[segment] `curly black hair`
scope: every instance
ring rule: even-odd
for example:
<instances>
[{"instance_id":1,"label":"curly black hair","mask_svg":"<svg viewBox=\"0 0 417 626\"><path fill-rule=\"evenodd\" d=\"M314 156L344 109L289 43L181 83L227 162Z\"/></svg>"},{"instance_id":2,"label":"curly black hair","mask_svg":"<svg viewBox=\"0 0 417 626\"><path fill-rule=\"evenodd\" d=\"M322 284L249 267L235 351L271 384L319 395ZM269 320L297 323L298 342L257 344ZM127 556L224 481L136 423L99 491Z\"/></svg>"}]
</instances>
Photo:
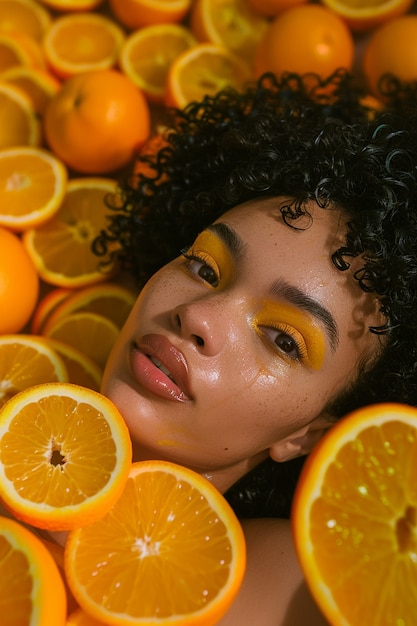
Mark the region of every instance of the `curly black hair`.
<instances>
[{"instance_id":1,"label":"curly black hair","mask_svg":"<svg viewBox=\"0 0 417 626\"><path fill-rule=\"evenodd\" d=\"M381 102L371 102L349 73L339 70L324 82L313 76L284 75L279 80L268 73L241 93L228 89L180 111L172 111L164 133L163 146L155 153L146 150L139 156L134 173L121 183L122 205L115 205L108 227L95 242L96 253L107 258L116 241L119 262L141 283L193 241L196 235L228 209L254 198L284 196L292 199L283 216L288 225L297 227L299 217L306 214L306 201L313 200L324 209L341 208L348 217L348 230L345 245L334 252L333 262L340 271L346 270L352 257L363 257L363 266L354 274L361 288L378 296L386 324L369 330L385 336L381 358L335 401L332 410L338 417L369 403L395 401L417 406L417 85L402 85L392 77L387 77ZM244 482L228 494L236 510L251 515L288 515L290 498L283 502L281 494L283 482L291 492L296 471L280 468L268 461L244 478ZM275 487L271 492L271 472L276 472Z\"/></svg>"}]
</instances>

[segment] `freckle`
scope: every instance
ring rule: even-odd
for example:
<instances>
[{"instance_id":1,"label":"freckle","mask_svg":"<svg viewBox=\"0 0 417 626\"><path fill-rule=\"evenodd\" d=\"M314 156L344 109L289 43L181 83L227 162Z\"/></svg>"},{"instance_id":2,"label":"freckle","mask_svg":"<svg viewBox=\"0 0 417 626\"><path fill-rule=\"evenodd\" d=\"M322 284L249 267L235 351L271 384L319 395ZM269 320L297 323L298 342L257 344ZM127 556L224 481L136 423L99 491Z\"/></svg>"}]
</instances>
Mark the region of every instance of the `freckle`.
<instances>
[{"instance_id":1,"label":"freckle","mask_svg":"<svg viewBox=\"0 0 417 626\"><path fill-rule=\"evenodd\" d=\"M227 447L223 449L225 450L226 451L230 448Z\"/></svg>"}]
</instances>

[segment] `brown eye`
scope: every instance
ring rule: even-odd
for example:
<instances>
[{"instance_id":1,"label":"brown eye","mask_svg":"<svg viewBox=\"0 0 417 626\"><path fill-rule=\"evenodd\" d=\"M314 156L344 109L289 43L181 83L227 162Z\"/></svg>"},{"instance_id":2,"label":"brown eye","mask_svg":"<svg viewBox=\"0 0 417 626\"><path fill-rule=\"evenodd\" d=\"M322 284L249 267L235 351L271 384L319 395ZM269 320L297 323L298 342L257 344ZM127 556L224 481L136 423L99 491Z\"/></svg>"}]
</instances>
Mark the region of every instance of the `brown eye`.
<instances>
[{"instance_id":1,"label":"brown eye","mask_svg":"<svg viewBox=\"0 0 417 626\"><path fill-rule=\"evenodd\" d=\"M297 353L297 346L294 340L288 335L281 333L276 338L275 342L279 349L286 353L290 355L293 353Z\"/></svg>"},{"instance_id":2,"label":"brown eye","mask_svg":"<svg viewBox=\"0 0 417 626\"><path fill-rule=\"evenodd\" d=\"M219 284L219 278L218 274L215 269L206 262L196 256L184 254L183 255L187 260L188 270L193 274L197 276L206 282L213 287L217 287Z\"/></svg>"}]
</instances>

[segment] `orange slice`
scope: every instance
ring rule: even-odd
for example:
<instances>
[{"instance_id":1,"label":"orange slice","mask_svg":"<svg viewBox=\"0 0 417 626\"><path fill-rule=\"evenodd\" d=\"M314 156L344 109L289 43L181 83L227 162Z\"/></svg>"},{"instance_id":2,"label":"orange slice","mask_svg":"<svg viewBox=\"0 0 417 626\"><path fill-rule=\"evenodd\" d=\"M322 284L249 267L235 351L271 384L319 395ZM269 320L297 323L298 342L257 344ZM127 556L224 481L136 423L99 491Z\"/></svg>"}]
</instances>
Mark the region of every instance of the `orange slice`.
<instances>
[{"instance_id":1,"label":"orange slice","mask_svg":"<svg viewBox=\"0 0 417 626\"><path fill-rule=\"evenodd\" d=\"M18 146L37 146L40 142L41 135L40 124L35 111L29 99L24 92L14 85L0 82L0 119L7 120L7 123L2 124L0 130L0 150L6 148Z\"/></svg>"},{"instance_id":2,"label":"orange slice","mask_svg":"<svg viewBox=\"0 0 417 626\"><path fill-rule=\"evenodd\" d=\"M73 12L81 11L85 11L92 10L98 7L102 4L104 0L38 0L43 4L50 8L59 11L66 12L75 11Z\"/></svg>"},{"instance_id":3,"label":"orange slice","mask_svg":"<svg viewBox=\"0 0 417 626\"><path fill-rule=\"evenodd\" d=\"M34 0L0 0L0 33L19 33L24 34L38 41L41 41L45 33L50 26L52 21L52 17L47 9Z\"/></svg>"},{"instance_id":4,"label":"orange slice","mask_svg":"<svg viewBox=\"0 0 417 626\"><path fill-rule=\"evenodd\" d=\"M415 599L417 572L417 409L398 404L380 404L358 410L336 424L311 454L301 475L294 502L293 518L294 538L301 565L311 591L327 620L334 626L382 626L417 623L417 605Z\"/></svg>"},{"instance_id":5,"label":"orange slice","mask_svg":"<svg viewBox=\"0 0 417 626\"><path fill-rule=\"evenodd\" d=\"M136 294L129 289L121 285L106 282L84 288L71 293L56 306L55 310L51 312L48 322L49 327L70 314L78 312L85 312L96 313L105 317L111 321L120 329L126 320L136 299Z\"/></svg>"},{"instance_id":6,"label":"orange slice","mask_svg":"<svg viewBox=\"0 0 417 626\"><path fill-rule=\"evenodd\" d=\"M48 103L52 97L56 94L60 87L60 83L50 74L43 70L31 67L21 66L16 66L2 73L1 80L16 86L22 90L29 99L36 113L40 116L42 116Z\"/></svg>"},{"instance_id":7,"label":"orange slice","mask_svg":"<svg viewBox=\"0 0 417 626\"><path fill-rule=\"evenodd\" d=\"M43 43L43 47L46 60L52 71L62 79L83 72L112 68L116 63L121 46L125 38L124 32L115 21L103 15L87 12L82 12L75 14L67 14L56 18L46 34Z\"/></svg>"},{"instance_id":8,"label":"orange slice","mask_svg":"<svg viewBox=\"0 0 417 626\"><path fill-rule=\"evenodd\" d=\"M116 193L117 183L113 179L84 177L71 179L68 183L65 196L57 212L48 222L25 232L23 236L23 242L44 282L61 287L80 287L106 280L111 274L111 267L107 267L105 271L101 269L99 260L92 250L92 244L102 229L107 226L107 217L110 211L106 203L108 197Z\"/></svg>"},{"instance_id":9,"label":"orange slice","mask_svg":"<svg viewBox=\"0 0 417 626\"><path fill-rule=\"evenodd\" d=\"M26 624L38 624L44 626L64 626L66 613L66 594L64 584L59 571L52 557L42 542L30 531L17 522L5 517L0 517L0 605L2 609L2 625L7 626L18 626Z\"/></svg>"},{"instance_id":10,"label":"orange slice","mask_svg":"<svg viewBox=\"0 0 417 626\"><path fill-rule=\"evenodd\" d=\"M0 411L0 493L4 503L18 518L32 525L52 530L65 530L91 523L104 515L119 497L124 486L131 464L131 443L125 422L116 408L107 398L92 390L68 383L51 383L32 387L14 396ZM24 458L26 462L17 464L16 459Z\"/></svg>"},{"instance_id":11,"label":"orange slice","mask_svg":"<svg viewBox=\"0 0 417 626\"><path fill-rule=\"evenodd\" d=\"M41 224L49 220L57 211L65 195L67 183L67 170L63 163L51 153L40 148L25 146L0 150L0 224L16 231L25 230Z\"/></svg>"},{"instance_id":12,"label":"orange slice","mask_svg":"<svg viewBox=\"0 0 417 626\"><path fill-rule=\"evenodd\" d=\"M152 24L173 23L181 22L186 16L191 5L192 0L109 0L110 8L119 21L130 30L135 30Z\"/></svg>"},{"instance_id":13,"label":"orange slice","mask_svg":"<svg viewBox=\"0 0 417 626\"><path fill-rule=\"evenodd\" d=\"M159 24L141 28L132 33L125 41L120 51L119 64L121 69L145 94L150 101L163 102L165 94L167 77L169 68L174 60L179 54L197 43L191 31L184 25L175 24Z\"/></svg>"},{"instance_id":14,"label":"orange slice","mask_svg":"<svg viewBox=\"0 0 417 626\"><path fill-rule=\"evenodd\" d=\"M414 0L359 0L326 0L322 0L322 3L344 19L351 28L355 31L363 31L372 29L385 22L405 13L412 7Z\"/></svg>"},{"instance_id":15,"label":"orange slice","mask_svg":"<svg viewBox=\"0 0 417 626\"><path fill-rule=\"evenodd\" d=\"M0 73L4 72L12 67L23 65L31 65L31 60L25 49L20 46L16 39L9 35L0 33Z\"/></svg>"},{"instance_id":16,"label":"orange slice","mask_svg":"<svg viewBox=\"0 0 417 626\"><path fill-rule=\"evenodd\" d=\"M6 334L0 336L0 408L8 400L19 392L31 386L48 382L63 382L68 381L68 373L63 359L58 355L44 338L20 334Z\"/></svg>"},{"instance_id":17,"label":"orange slice","mask_svg":"<svg viewBox=\"0 0 417 626\"><path fill-rule=\"evenodd\" d=\"M162 461L150 461L133 464L126 486L120 498L105 517L93 524L70 533L65 550L65 569L69 586L83 610L96 619L113 624L128 625L163 624L182 625L215 624L226 612L238 592L245 571L245 541L239 521L226 501L207 479L186 468Z\"/></svg>"},{"instance_id":18,"label":"orange slice","mask_svg":"<svg viewBox=\"0 0 417 626\"><path fill-rule=\"evenodd\" d=\"M103 373L101 368L89 357L80 350L66 343L48 338L47 342L50 346L59 356L65 364L68 375L68 382L73 383L99 392L101 383Z\"/></svg>"},{"instance_id":19,"label":"orange slice","mask_svg":"<svg viewBox=\"0 0 417 626\"><path fill-rule=\"evenodd\" d=\"M252 73L248 64L242 59L225 48L214 44L198 44L180 54L171 65L168 75L166 98L167 105L182 108L193 101L199 101L206 95L212 96L222 89L230 87L237 89L242 89L246 82L252 78Z\"/></svg>"},{"instance_id":20,"label":"orange slice","mask_svg":"<svg viewBox=\"0 0 417 626\"><path fill-rule=\"evenodd\" d=\"M70 613L67 619L65 626L107 626L104 623L95 619L78 607L77 609Z\"/></svg>"},{"instance_id":21,"label":"orange slice","mask_svg":"<svg viewBox=\"0 0 417 626\"><path fill-rule=\"evenodd\" d=\"M52 324L49 320L42 331L43 336L61 341L81 351L94 361L100 368L104 368L110 352L119 334L119 328L110 320L99 314L83 311L62 317Z\"/></svg>"},{"instance_id":22,"label":"orange slice","mask_svg":"<svg viewBox=\"0 0 417 626\"><path fill-rule=\"evenodd\" d=\"M247 0L196 0L192 6L191 17L191 28L197 39L201 42L208 42L224 46L248 62L252 63L258 45L267 30L269 23L266 17L251 8Z\"/></svg>"},{"instance_id":23,"label":"orange slice","mask_svg":"<svg viewBox=\"0 0 417 626\"><path fill-rule=\"evenodd\" d=\"M41 333L46 321L54 310L69 294L73 293L73 290L66 288L54 288L42 296L37 305L32 317L30 327L32 334L41 334Z\"/></svg>"}]
</instances>

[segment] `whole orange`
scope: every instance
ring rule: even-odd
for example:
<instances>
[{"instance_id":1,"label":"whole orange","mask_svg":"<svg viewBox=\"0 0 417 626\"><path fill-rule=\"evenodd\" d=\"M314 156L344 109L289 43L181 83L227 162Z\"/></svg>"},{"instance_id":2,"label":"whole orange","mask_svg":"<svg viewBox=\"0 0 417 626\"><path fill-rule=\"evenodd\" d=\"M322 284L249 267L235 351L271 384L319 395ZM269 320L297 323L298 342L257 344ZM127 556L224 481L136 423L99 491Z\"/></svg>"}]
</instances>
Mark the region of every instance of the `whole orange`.
<instances>
[{"instance_id":1,"label":"whole orange","mask_svg":"<svg viewBox=\"0 0 417 626\"><path fill-rule=\"evenodd\" d=\"M39 289L39 280L37 272L30 258L18 236L4 228L0 228L0 334L13 333L19 332L25 326L34 310L37 302Z\"/></svg>"},{"instance_id":2,"label":"whole orange","mask_svg":"<svg viewBox=\"0 0 417 626\"><path fill-rule=\"evenodd\" d=\"M126 165L149 136L150 130L150 110L144 95L125 75L116 70L100 70L78 74L67 79L55 96L51 98L44 115L44 129L47 142L54 153L73 169L82 173L98 174L112 172Z\"/></svg>"},{"instance_id":3,"label":"whole orange","mask_svg":"<svg viewBox=\"0 0 417 626\"><path fill-rule=\"evenodd\" d=\"M354 41L351 32L342 19L330 10L320 5L304 4L285 11L273 19L258 47L255 64L255 71L258 76L267 71L280 75L285 72L296 72L301 74L313 72L324 78L340 67L351 69L354 57Z\"/></svg>"},{"instance_id":4,"label":"whole orange","mask_svg":"<svg viewBox=\"0 0 417 626\"><path fill-rule=\"evenodd\" d=\"M409 14L393 19L377 29L371 34L364 51L362 63L362 68L370 90L374 93L378 94L378 82L383 74L390 73L405 81L417 81L417 15Z\"/></svg>"}]
</instances>

